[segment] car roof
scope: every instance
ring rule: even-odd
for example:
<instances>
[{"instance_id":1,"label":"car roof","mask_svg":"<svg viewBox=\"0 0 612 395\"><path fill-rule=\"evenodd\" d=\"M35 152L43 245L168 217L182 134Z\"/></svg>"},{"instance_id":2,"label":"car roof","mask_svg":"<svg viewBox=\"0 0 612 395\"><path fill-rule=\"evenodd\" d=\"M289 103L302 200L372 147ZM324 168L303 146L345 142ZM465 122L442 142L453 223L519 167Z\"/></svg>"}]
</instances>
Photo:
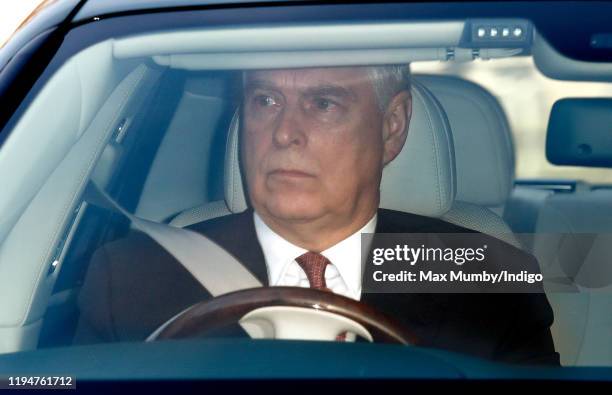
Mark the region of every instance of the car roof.
<instances>
[{"instance_id":1,"label":"car roof","mask_svg":"<svg viewBox=\"0 0 612 395\"><path fill-rule=\"evenodd\" d=\"M199 6L230 5L256 3L261 3L261 1L255 0L141 0L137 1L115 0L87 0L74 19L75 22L87 20L98 16L111 14L150 10L156 10L168 8L176 8L194 6ZM288 0L268 0L267 3L280 2L286 3Z\"/></svg>"}]
</instances>

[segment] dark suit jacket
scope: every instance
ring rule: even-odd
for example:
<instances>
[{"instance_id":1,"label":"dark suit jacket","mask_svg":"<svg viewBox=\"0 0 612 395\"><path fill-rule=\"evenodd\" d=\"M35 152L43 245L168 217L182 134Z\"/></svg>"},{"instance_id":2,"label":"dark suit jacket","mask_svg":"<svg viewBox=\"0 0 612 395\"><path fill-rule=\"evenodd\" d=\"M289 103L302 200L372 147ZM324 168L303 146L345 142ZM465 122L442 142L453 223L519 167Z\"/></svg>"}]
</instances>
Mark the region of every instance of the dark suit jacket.
<instances>
[{"instance_id":1,"label":"dark suit jacket","mask_svg":"<svg viewBox=\"0 0 612 395\"><path fill-rule=\"evenodd\" d=\"M553 313L544 294L524 293L504 294L413 294L364 293L361 300L399 321L416 334L421 346L439 348L506 362L559 364L559 357L554 348L549 327L553 321ZM166 251L143 233L133 232L127 237L104 245L94 253L79 299L81 314L75 343L142 340L171 317L193 304L211 297L206 290ZM267 270L263 254L257 239L251 209L243 213L217 218L188 227L205 235L230 252L251 271L263 284L268 285ZM454 233L475 232L436 219L384 209L379 209L376 233ZM506 244L514 255L520 254L524 265L537 271L537 263L532 256Z\"/></svg>"}]
</instances>

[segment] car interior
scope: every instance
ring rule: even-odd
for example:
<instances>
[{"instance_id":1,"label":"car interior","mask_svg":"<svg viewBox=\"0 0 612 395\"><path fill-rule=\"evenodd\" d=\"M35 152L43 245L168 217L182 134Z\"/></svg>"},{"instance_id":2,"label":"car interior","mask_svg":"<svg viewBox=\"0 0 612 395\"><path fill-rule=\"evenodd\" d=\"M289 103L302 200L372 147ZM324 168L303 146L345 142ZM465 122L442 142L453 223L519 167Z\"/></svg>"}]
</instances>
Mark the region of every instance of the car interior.
<instances>
[{"instance_id":1,"label":"car interior","mask_svg":"<svg viewBox=\"0 0 612 395\"><path fill-rule=\"evenodd\" d=\"M47 75L20 107L20 116L0 150L0 177L3 181L0 210L0 299L13 301L0 309L0 353L72 345L79 315L86 307L78 298L91 254L101 245L122 236L132 227L127 219L93 203L85 189L91 181L114 197L122 206L139 218L180 228L217 217L244 211L247 205L239 161L240 72L247 69L401 63L412 67L413 114L406 143L399 157L384 169L381 187L381 207L433 217L488 234L535 255L546 278L545 288L554 313L553 338L563 366L612 366L612 269L600 263L612 254L608 231L612 226L612 182L594 184L578 179L517 179L515 135L509 119L520 115L509 113L497 95L476 82L453 74L415 70L420 62L451 63L478 70L478 58L493 61L515 57L531 57L540 74L568 81L592 80L611 81L612 70L569 59L555 50L526 20L510 21L526 29L534 38L513 48L461 47L465 29L477 26L468 21L438 21L414 23L201 29L152 32L106 40L81 50ZM598 124L568 126L569 122L549 122L548 138L558 140L572 134L564 147L547 147L547 157L579 141L591 145L590 134L578 134L581 129L598 128ZM573 117L574 104L554 107L551 117ZM565 152L565 165L580 166L580 158ZM597 117L596 102L580 101L581 105Z\"/></svg>"}]
</instances>

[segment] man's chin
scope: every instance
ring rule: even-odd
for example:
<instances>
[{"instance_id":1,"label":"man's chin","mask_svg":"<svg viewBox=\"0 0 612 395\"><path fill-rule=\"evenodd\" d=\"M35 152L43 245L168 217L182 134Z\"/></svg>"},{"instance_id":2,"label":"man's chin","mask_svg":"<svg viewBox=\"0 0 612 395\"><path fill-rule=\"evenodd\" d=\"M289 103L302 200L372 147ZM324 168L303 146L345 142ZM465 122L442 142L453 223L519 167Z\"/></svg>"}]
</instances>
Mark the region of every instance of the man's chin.
<instances>
[{"instance_id":1,"label":"man's chin","mask_svg":"<svg viewBox=\"0 0 612 395\"><path fill-rule=\"evenodd\" d=\"M293 205L284 206L280 205L266 207L270 216L272 216L275 220L279 221L302 222L306 222L320 218L322 214L321 210L314 209L311 207L301 207Z\"/></svg>"}]
</instances>

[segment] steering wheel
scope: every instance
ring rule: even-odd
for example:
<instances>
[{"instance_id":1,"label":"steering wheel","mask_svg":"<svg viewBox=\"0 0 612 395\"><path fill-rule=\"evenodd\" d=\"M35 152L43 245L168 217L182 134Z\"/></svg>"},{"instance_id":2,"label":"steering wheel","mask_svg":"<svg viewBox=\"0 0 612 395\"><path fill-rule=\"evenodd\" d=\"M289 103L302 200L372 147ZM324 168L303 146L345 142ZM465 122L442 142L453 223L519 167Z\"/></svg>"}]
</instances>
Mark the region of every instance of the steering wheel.
<instances>
[{"instance_id":1,"label":"steering wheel","mask_svg":"<svg viewBox=\"0 0 612 395\"><path fill-rule=\"evenodd\" d=\"M194 337L237 322L254 338L272 338L326 340L332 340L341 333L352 332L374 342L395 343L412 345L417 343L417 338L408 330L392 319L364 303L331 292L299 287L261 287L231 292L193 305L176 316L161 327L149 337L148 341ZM303 336L296 336L296 332L302 332Z\"/></svg>"}]
</instances>

